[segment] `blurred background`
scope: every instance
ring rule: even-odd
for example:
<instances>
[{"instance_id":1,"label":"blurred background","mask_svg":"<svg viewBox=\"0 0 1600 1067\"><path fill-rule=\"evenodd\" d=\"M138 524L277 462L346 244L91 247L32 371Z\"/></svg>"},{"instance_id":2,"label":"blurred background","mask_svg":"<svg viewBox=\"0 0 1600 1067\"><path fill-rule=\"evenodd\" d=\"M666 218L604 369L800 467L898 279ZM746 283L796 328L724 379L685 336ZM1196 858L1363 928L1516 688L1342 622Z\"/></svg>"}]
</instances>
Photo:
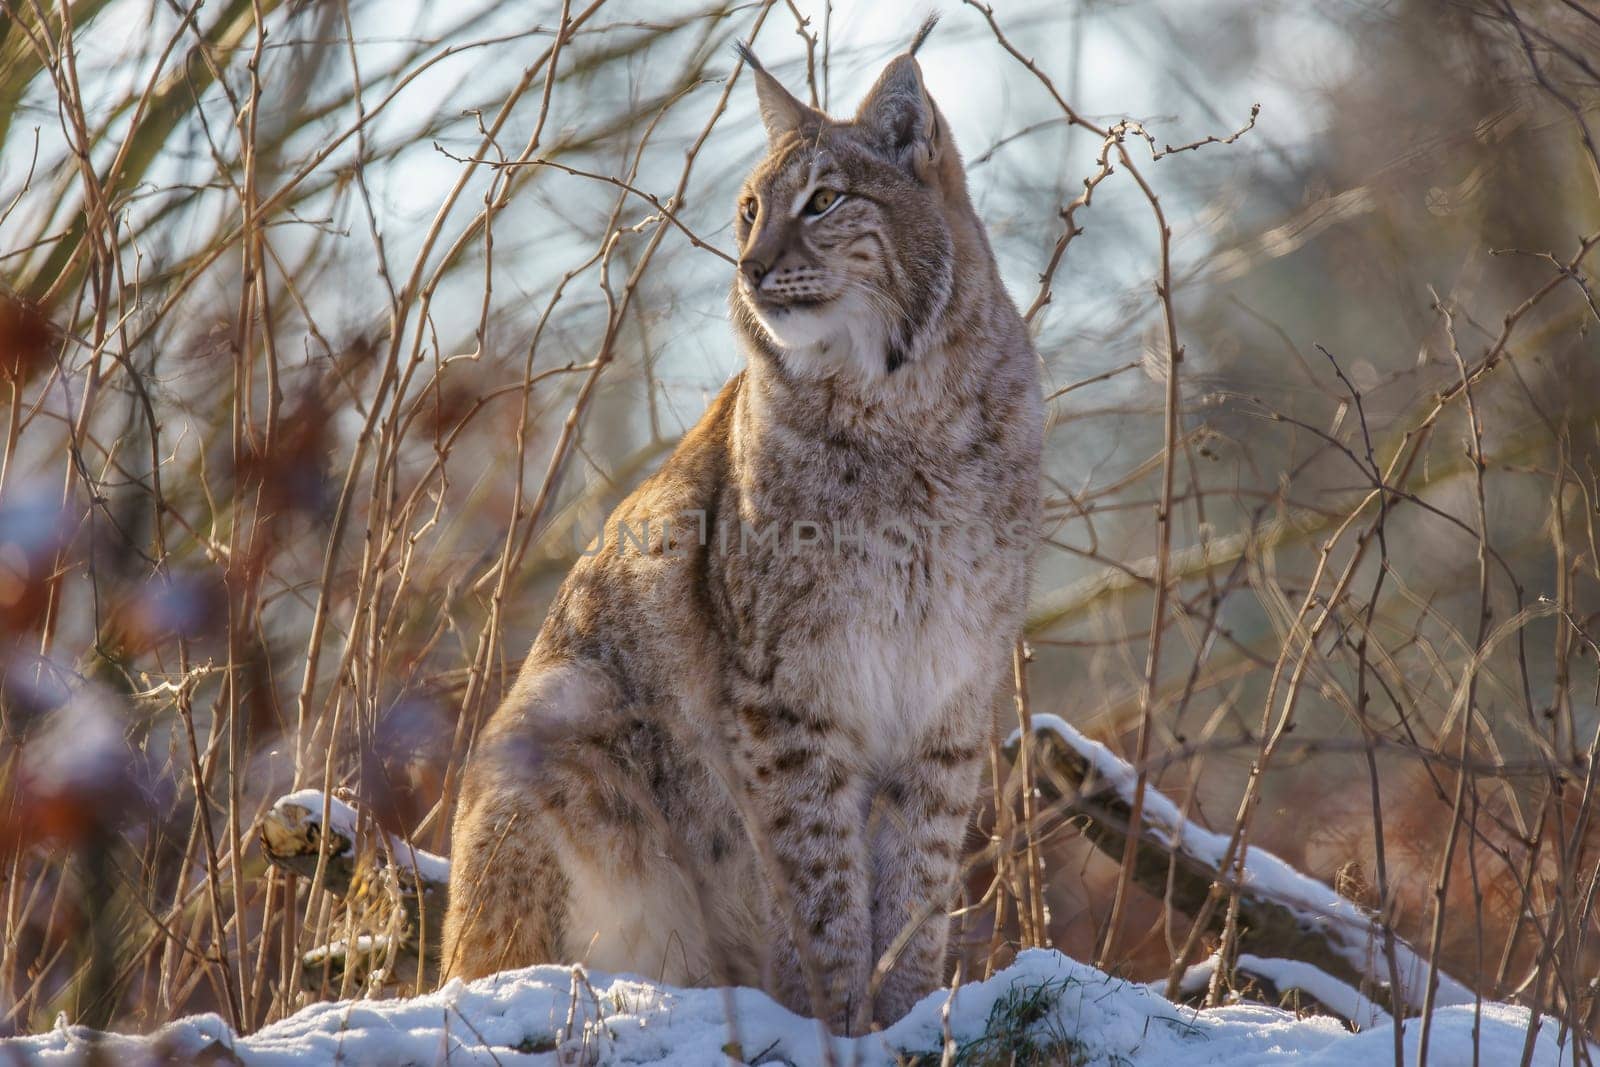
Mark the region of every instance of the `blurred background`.
<instances>
[{"instance_id":1,"label":"blurred background","mask_svg":"<svg viewBox=\"0 0 1600 1067\"><path fill-rule=\"evenodd\" d=\"M739 363L725 318L727 253L738 186L765 143L731 44L744 38L795 93L846 115L929 9L861 0L697 3L370 4L364 0L66 0L51 7L0 0L0 931L0 1033L39 1029L56 1017L139 1029L205 1009L252 1029L352 983L303 987L300 954L357 928L347 906L264 861L251 829L278 794L303 786L339 789L381 826L443 853L461 758L527 649L558 581L614 503L658 465ZM1600 7L1591 0L1052 0L945 1L922 67L968 164L970 186L1017 305L1030 310L1049 403L1046 540L1038 557L1020 691L997 704L1002 738L1021 714L1056 713L1132 758L1197 820L1265 847L1366 904L1485 995L1537 1003L1584 1027L1594 1011L1596 845L1588 773L1600 717L1600 313L1588 275L1600 226ZM1118 887L1118 866L1065 827L974 867L959 939L968 974L1039 942L1143 980L1206 952L1158 897ZM1164 247L1151 196L1168 224L1176 362L1159 291ZM991 801L972 842L1018 816Z\"/></svg>"}]
</instances>

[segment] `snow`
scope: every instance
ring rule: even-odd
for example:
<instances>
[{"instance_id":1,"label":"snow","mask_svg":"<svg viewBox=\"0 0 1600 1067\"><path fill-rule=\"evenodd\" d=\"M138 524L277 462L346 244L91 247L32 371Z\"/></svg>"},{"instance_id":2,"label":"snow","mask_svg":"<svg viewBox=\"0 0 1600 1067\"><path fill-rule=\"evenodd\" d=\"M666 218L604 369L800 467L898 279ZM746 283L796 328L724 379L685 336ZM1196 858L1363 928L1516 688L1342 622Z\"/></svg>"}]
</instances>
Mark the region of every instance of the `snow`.
<instances>
[{"instance_id":1,"label":"snow","mask_svg":"<svg viewBox=\"0 0 1600 1067\"><path fill-rule=\"evenodd\" d=\"M1255 893L1299 912L1308 927L1320 927L1330 932L1329 945L1340 948L1356 971L1383 976L1388 973L1380 927L1365 911L1323 883L1300 872L1277 856L1258 847L1249 847L1242 882ZM1146 787L1143 814L1146 825L1160 830L1171 846L1214 867L1220 867L1226 853L1229 836L1211 832L1184 818L1172 801L1157 790ZM1089 739L1056 715L1036 714L1032 720L1035 730L1048 729L1089 762L1097 774L1130 802L1136 787L1136 771L1102 744ZM1428 976L1428 961L1396 938L1396 963L1405 1003L1421 1005ZM1471 1005L1475 998L1470 988L1440 971L1435 999L1436 1006ZM1020 731L1010 738L1015 743Z\"/></svg>"},{"instance_id":2,"label":"snow","mask_svg":"<svg viewBox=\"0 0 1600 1067\"><path fill-rule=\"evenodd\" d=\"M1304 1018L1259 1005L1234 1005L1200 1011L1170 1004L1145 985L1119 980L1050 950L1029 950L988 981L932 994L889 1030L853 1040L825 1038L816 1022L797 1017L755 990L677 989L625 976L607 976L567 967L540 966L464 983L453 981L434 993L411 999L316 1004L251 1036L235 1037L215 1014L184 1019L147 1038L107 1036L99 1046L100 1061L137 1066L196 1061L266 1067L319 1065L624 1064L694 1067L720 1063L832 1063L845 1067L888 1067L909 1052L936 1055L945 1044L947 1003L949 1036L961 1046L979 1039L1020 995L1045 1005L1025 1031L1036 1043L1063 1038L1072 1045L1060 1053L1088 1067L1135 1063L1152 1067L1232 1067L1292 1063L1314 1067L1365 1067L1391 1061L1393 1035L1386 1024L1354 1035L1329 1017ZM67 1065L90 1062L90 1033L64 1024L46 1034L0 1042L0 1063ZM1529 1014L1524 1008L1485 1003L1478 1061L1488 1065L1519 1062ZM1437 1011L1429 1061L1442 1066L1472 1062L1473 1008L1453 1005ZM1554 1067L1562 1061L1553 1023L1543 1024L1532 1063ZM1413 1057L1420 1028L1413 1019L1404 1034Z\"/></svg>"},{"instance_id":3,"label":"snow","mask_svg":"<svg viewBox=\"0 0 1600 1067\"><path fill-rule=\"evenodd\" d=\"M1236 970L1269 981L1280 993L1292 990L1303 992L1342 1017L1364 1029L1393 1023L1390 1014L1352 987L1311 964L1295 960L1266 958L1245 953L1238 955ZM1187 969L1180 980L1179 990L1186 995L1207 989L1218 964L1217 956L1213 955ZM1164 981L1154 986L1164 987Z\"/></svg>"},{"instance_id":4,"label":"snow","mask_svg":"<svg viewBox=\"0 0 1600 1067\"><path fill-rule=\"evenodd\" d=\"M322 825L324 798L328 804L328 829L352 843L356 842L359 816L355 808L337 798L316 789L302 789L279 798L273 805L273 811L285 826ZM397 863L413 867L422 881L443 885L449 882L449 859L415 848L399 835L384 833L389 851Z\"/></svg>"}]
</instances>

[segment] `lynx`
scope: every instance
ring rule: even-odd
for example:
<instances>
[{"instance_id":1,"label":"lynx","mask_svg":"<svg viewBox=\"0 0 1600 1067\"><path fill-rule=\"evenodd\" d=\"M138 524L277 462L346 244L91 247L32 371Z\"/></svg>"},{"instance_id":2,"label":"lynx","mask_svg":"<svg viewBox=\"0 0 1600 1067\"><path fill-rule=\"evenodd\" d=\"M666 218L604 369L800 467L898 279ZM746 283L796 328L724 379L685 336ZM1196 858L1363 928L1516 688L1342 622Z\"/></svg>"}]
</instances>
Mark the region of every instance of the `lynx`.
<instances>
[{"instance_id":1,"label":"lynx","mask_svg":"<svg viewBox=\"0 0 1600 1067\"><path fill-rule=\"evenodd\" d=\"M915 53L931 24L883 72L852 120L833 119L797 100L747 52L770 151L745 182L734 222L740 253L730 295L731 325L746 362L660 469L617 507L596 549L567 576L516 682L475 743L459 799L442 974L467 977L539 962L571 961L683 984L739 984L764 988L789 1007L850 1033L894 1020L942 981L963 845L999 691L1022 618L1038 521L1042 415L1035 352L1002 283L948 126L925 88Z\"/></svg>"}]
</instances>

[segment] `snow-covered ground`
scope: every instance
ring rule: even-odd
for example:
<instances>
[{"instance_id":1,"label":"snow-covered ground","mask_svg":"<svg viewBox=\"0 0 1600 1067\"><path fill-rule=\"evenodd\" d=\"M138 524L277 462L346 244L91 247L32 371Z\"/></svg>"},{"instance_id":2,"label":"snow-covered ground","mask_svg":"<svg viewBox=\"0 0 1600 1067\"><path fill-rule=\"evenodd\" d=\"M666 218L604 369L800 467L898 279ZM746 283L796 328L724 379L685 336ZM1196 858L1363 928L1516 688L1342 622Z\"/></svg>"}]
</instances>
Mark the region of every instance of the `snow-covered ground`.
<instances>
[{"instance_id":1,"label":"snow-covered ground","mask_svg":"<svg viewBox=\"0 0 1600 1067\"><path fill-rule=\"evenodd\" d=\"M1010 1062L1010 1052L1038 1054L1019 1063L1199 1067L1291 1063L1321 1067L1367 1067L1392 1062L1393 1034L1385 1025L1353 1035L1331 1018L1299 1018L1275 1009L1244 1004L1197 1012L1168 1002L1147 987L1113 978L1053 951L1031 950L990 980L931 995L891 1029L859 1039L826 1041L815 1022L795 1016L759 992L744 990L686 990L555 966L534 967L468 983L452 982L438 992L412 999L318 1004L255 1034L236 1038L217 1016L179 1020L149 1038L107 1037L100 1042L101 1064L195 1063L264 1065L601 1064L709 1065L723 1063L812 1065L831 1062L843 1067L905 1063L938 1064L947 1046L952 1064ZM0 1063L78 1064L91 1062L91 1034L65 1025L49 1033L0 1043ZM1525 1009L1489 1003L1482 1005L1479 1064L1518 1064L1529 1017ZM1473 1063L1474 1006L1470 1004L1439 1008L1430 1041L1430 1063L1443 1067ZM1533 1063L1553 1067L1562 1061L1553 1022L1541 1027ZM1420 1026L1414 1019L1405 1028L1409 1059L1414 1056Z\"/></svg>"}]
</instances>

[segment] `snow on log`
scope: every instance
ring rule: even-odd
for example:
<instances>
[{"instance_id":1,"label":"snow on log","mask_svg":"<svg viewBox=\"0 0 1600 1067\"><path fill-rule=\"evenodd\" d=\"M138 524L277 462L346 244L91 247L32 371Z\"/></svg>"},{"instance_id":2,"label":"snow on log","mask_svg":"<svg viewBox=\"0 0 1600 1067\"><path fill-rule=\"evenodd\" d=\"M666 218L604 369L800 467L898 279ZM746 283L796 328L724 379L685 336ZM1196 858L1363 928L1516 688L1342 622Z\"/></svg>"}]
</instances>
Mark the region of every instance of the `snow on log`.
<instances>
[{"instance_id":1,"label":"snow on log","mask_svg":"<svg viewBox=\"0 0 1600 1067\"><path fill-rule=\"evenodd\" d=\"M309 950L301 956L301 987L309 992L318 993L325 989L340 989L348 972L354 987L372 995L416 990L418 955L415 941L380 933L358 935L352 939L339 939Z\"/></svg>"},{"instance_id":2,"label":"snow on log","mask_svg":"<svg viewBox=\"0 0 1600 1067\"><path fill-rule=\"evenodd\" d=\"M346 872L342 884L330 873L327 883L330 890L341 891L351 885L360 817L356 809L341 800L315 789L305 789L280 797L260 822L260 837L268 860L311 877L316 867L325 801L328 809L329 865L331 872L335 857L343 861L339 866ZM448 887L449 859L415 848L398 835L383 832L383 862L391 862L427 891Z\"/></svg>"},{"instance_id":3,"label":"snow on log","mask_svg":"<svg viewBox=\"0 0 1600 1067\"><path fill-rule=\"evenodd\" d=\"M1290 1008L1286 1001L1298 993L1299 1006L1337 1017L1354 1028L1365 1030L1381 1025L1392 1025L1392 1016L1358 990L1310 964L1295 960L1273 959L1241 952L1234 968L1236 981L1243 987L1244 998ZM1185 970L1178 987L1183 1000L1206 994L1219 962L1214 954ZM1165 980L1151 985L1154 990L1163 991Z\"/></svg>"},{"instance_id":4,"label":"snow on log","mask_svg":"<svg viewBox=\"0 0 1600 1067\"><path fill-rule=\"evenodd\" d=\"M1240 889L1240 945L1258 959L1297 960L1392 1009L1396 999L1389 989L1389 969L1380 926L1369 913L1322 882L1301 873L1271 852L1253 846L1248 851ZM1068 810L1090 820L1084 834L1097 848L1120 861L1138 775L1130 765L1056 716L1034 715L1033 732L1037 787L1047 799L1064 801ZM1229 837L1206 830L1185 818L1169 798L1147 785L1134 876L1142 888L1192 917L1200 911L1214 883L1231 881L1221 870ZM1422 1006L1428 970L1427 959L1396 936L1394 947L1401 988L1398 1000L1403 1012L1414 1015ZM1436 1005L1471 1005L1475 996L1467 986L1440 971ZM1007 741L1007 751L1015 760L1020 745L1020 730ZM1221 909L1212 918L1220 930ZM1168 869L1174 872L1169 895Z\"/></svg>"},{"instance_id":5,"label":"snow on log","mask_svg":"<svg viewBox=\"0 0 1600 1067\"><path fill-rule=\"evenodd\" d=\"M360 813L347 803L312 788L282 796L260 820L258 834L264 855L273 864L307 878L315 878L323 839L328 845L322 884L336 896L362 898L369 906L387 900L399 903L406 920L396 929L372 934L369 942L358 936L353 946L340 942L314 949L302 958L302 974L306 982L316 986L327 976L351 967L363 980L381 980L383 984L410 983L424 941L430 950L439 943L448 889L449 859L415 848L402 838L371 826L367 838L378 843L364 856L356 844L363 838ZM424 953L430 966L436 962L437 952ZM389 940L394 932L400 935L391 946ZM326 829L323 816L325 800L327 805ZM381 953L372 949L382 943Z\"/></svg>"}]
</instances>

